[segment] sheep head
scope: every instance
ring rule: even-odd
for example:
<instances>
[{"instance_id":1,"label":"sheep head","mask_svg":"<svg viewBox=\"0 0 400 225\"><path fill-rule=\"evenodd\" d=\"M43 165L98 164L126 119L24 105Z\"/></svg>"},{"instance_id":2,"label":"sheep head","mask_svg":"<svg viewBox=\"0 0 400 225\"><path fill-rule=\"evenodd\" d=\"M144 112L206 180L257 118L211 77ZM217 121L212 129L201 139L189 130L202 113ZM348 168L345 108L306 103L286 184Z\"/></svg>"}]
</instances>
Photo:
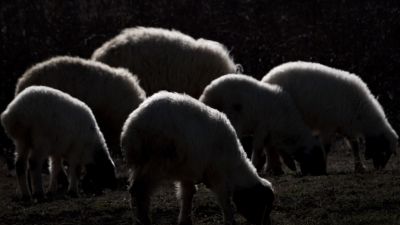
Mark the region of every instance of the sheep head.
<instances>
[{"instance_id":1,"label":"sheep head","mask_svg":"<svg viewBox=\"0 0 400 225\"><path fill-rule=\"evenodd\" d=\"M365 159L372 159L375 169L383 169L386 165L391 156L396 151L392 147L391 141L385 135L381 134L380 135L368 136L365 137Z\"/></svg>"},{"instance_id":2,"label":"sheep head","mask_svg":"<svg viewBox=\"0 0 400 225\"><path fill-rule=\"evenodd\" d=\"M112 160L107 152L106 148L102 146L95 149L93 157L94 158L93 163L87 164L86 167L86 174L84 178L82 183L82 187L85 192L92 192L97 193L104 189L108 188L111 189L115 189L117 185L117 180L114 162Z\"/></svg>"},{"instance_id":3,"label":"sheep head","mask_svg":"<svg viewBox=\"0 0 400 225\"><path fill-rule=\"evenodd\" d=\"M267 180L261 179L261 182L251 187L242 189L234 191L233 196L233 201L235 204L238 212L246 218L250 223L260 225L267 225L271 224L270 213L272 209L272 205L274 200L274 192L271 185Z\"/></svg>"},{"instance_id":4,"label":"sheep head","mask_svg":"<svg viewBox=\"0 0 400 225\"><path fill-rule=\"evenodd\" d=\"M307 150L304 147L297 150L294 157L299 162L302 175L307 175L309 174L313 176L324 175L327 173L326 168L326 155L324 150L322 146L313 146L311 149Z\"/></svg>"}]
</instances>

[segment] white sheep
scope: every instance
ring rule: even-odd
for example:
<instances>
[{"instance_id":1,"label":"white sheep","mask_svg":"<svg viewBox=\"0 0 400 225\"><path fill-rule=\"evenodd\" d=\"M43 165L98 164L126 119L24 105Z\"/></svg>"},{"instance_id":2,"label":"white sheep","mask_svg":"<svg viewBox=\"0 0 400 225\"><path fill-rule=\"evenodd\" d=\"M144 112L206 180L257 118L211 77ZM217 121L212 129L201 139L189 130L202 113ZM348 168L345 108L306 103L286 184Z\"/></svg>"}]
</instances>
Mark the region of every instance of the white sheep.
<instances>
[{"instance_id":1,"label":"white sheep","mask_svg":"<svg viewBox=\"0 0 400 225\"><path fill-rule=\"evenodd\" d=\"M396 148L398 136L389 123L381 106L371 93L366 84L357 76L344 71L332 68L316 63L305 62L298 61L283 64L272 69L262 80L262 82L279 85L290 94L295 104L299 110L305 122L309 127L318 132L326 144L330 143L333 134L338 133L346 137L350 141L354 153L355 169L358 173L365 171L365 167L362 162L359 155L359 138L365 138L366 151L365 153L366 159L372 158L376 169L384 168L392 153L396 153Z\"/></svg>"},{"instance_id":2,"label":"white sheep","mask_svg":"<svg viewBox=\"0 0 400 225\"><path fill-rule=\"evenodd\" d=\"M13 141L16 147L15 155L16 159L15 164L19 189L24 199L30 199L30 192L28 186L26 172L29 166L31 177L33 198L42 199L44 194L41 176L42 165L47 158L52 162L50 168L51 178L48 192L53 193L57 190L57 176L62 170L63 161L68 162L68 177L69 183L68 192L73 195L78 195L78 185L81 169L86 169L86 178L91 179L94 185L99 185L103 187L112 187L116 184L115 167L108 150L102 134L89 107L79 100L74 98L67 94L55 89L43 86L33 86L26 89L16 96L1 115L1 122L7 134Z\"/></svg>"},{"instance_id":3,"label":"white sheep","mask_svg":"<svg viewBox=\"0 0 400 225\"><path fill-rule=\"evenodd\" d=\"M161 90L166 90L189 94L197 99L205 86L215 78L228 73L235 73L236 67L226 48L220 43L200 38L196 40L189 36L178 31L159 28L135 27L124 30L118 35L105 43L93 53L92 59L105 63L111 66L128 68L130 71L138 76L144 89L149 95Z\"/></svg>"},{"instance_id":4,"label":"white sheep","mask_svg":"<svg viewBox=\"0 0 400 225\"><path fill-rule=\"evenodd\" d=\"M17 82L16 89L16 95L27 87L34 85L39 85L48 86L65 92L87 104L93 112L106 139L111 153L120 155L119 139L122 126L128 116L145 98L145 93L139 85L137 78L125 69L120 69L112 68L102 63L83 59L77 57L59 56L35 65L26 71Z\"/></svg>"},{"instance_id":5,"label":"white sheep","mask_svg":"<svg viewBox=\"0 0 400 225\"><path fill-rule=\"evenodd\" d=\"M324 152L320 142L313 136L311 131L304 123L300 114L293 103L289 95L279 87L275 85L265 84L249 76L236 74L229 74L218 78L211 82L205 89L200 99L200 101L226 114L235 128L239 138L248 135L253 136L253 151L251 159L257 170L261 172L265 161L265 156L264 149L268 150L268 168L275 174L279 174L283 173L276 151L281 153L290 168L295 170L295 165L292 159L297 160L300 164L301 170L303 174L307 174L318 175L326 173Z\"/></svg>"},{"instance_id":6,"label":"white sheep","mask_svg":"<svg viewBox=\"0 0 400 225\"><path fill-rule=\"evenodd\" d=\"M231 203L231 196L238 210L248 221L254 224L262 224L270 222L269 216L274 198L274 194L270 182L259 177L255 169L247 158L233 128L225 115L205 105L191 97L175 93L161 92L155 94L143 102L129 117L124 125L121 137L121 145L131 172L131 182L130 191L132 199L132 207L137 221L141 224L150 224L149 211L150 197L156 188L165 181L173 181L178 183L180 203L179 224L191 224L191 206L196 184L202 182L216 194L219 203L222 208L225 224L233 224L234 218Z\"/></svg>"}]
</instances>

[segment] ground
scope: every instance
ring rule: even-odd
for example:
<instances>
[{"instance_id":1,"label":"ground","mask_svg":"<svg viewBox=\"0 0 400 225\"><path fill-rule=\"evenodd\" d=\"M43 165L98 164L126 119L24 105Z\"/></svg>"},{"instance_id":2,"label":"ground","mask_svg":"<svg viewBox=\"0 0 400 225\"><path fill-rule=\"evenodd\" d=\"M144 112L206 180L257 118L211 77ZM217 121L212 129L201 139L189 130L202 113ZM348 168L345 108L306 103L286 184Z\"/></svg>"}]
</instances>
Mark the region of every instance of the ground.
<instances>
[{"instance_id":1,"label":"ground","mask_svg":"<svg viewBox=\"0 0 400 225\"><path fill-rule=\"evenodd\" d=\"M352 158L349 150L343 149L336 149L329 155L328 176L307 177L300 177L293 173L278 177L265 177L272 182L276 190L277 198L272 214L273 224L278 225L295 224L320 225L367 224L393 225L400 224L400 161L399 156L392 157L386 169L382 171L375 171L370 163L367 163L368 172L364 174L354 174ZM17 200L15 178L7 176L4 167L0 172L0 224L58 224L62 225L71 224L132 224L132 215L129 204L130 197L125 187L121 187L116 191L108 192L101 196L83 196L77 199L61 198L46 202L26 205ZM201 184L194 200L193 217L194 224L205 225L222 224L222 215L213 195ZM167 185L153 198L152 217L154 224L176 224L178 212L178 204L175 197L173 186ZM237 215L238 224L247 224L245 220Z\"/></svg>"}]
</instances>

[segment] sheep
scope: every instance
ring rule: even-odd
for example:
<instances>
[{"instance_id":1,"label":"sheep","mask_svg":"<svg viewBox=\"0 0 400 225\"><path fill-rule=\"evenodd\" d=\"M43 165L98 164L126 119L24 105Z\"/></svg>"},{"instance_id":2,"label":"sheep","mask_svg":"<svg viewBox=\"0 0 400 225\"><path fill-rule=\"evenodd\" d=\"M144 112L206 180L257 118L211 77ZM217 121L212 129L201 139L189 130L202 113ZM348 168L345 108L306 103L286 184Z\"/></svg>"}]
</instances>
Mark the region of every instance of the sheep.
<instances>
[{"instance_id":1,"label":"sheep","mask_svg":"<svg viewBox=\"0 0 400 225\"><path fill-rule=\"evenodd\" d=\"M253 152L251 159L258 171L261 172L265 161L264 152L264 146L268 152L268 166L270 171L277 175L284 173L280 167L279 157L275 154L275 150L281 153L289 167L294 170L296 169L293 159L299 162L302 174L320 175L326 173L324 151L320 142L313 136L311 131L304 123L298 111L294 105L289 95L279 87L275 85L264 84L252 77L240 74L229 74L218 78L211 82L205 89L200 98L201 102L226 114L234 127L239 137L247 135L253 136Z\"/></svg>"},{"instance_id":2,"label":"sheep","mask_svg":"<svg viewBox=\"0 0 400 225\"><path fill-rule=\"evenodd\" d=\"M234 73L237 69L232 58L224 45L217 42L200 38L196 40L189 36L178 31L159 28L145 27L126 28L118 35L105 43L92 54L91 59L105 63L111 66L128 68L132 73L137 74L146 93L150 95L160 90L167 90L176 92L185 93L193 97L198 98L207 84L215 78L228 73Z\"/></svg>"},{"instance_id":3,"label":"sheep","mask_svg":"<svg viewBox=\"0 0 400 225\"><path fill-rule=\"evenodd\" d=\"M150 224L149 212L150 196L161 183L171 181L177 182L178 192L180 203L179 224L191 224L191 206L196 184L202 182L215 193L222 210L225 224L231 224L235 221L231 205L231 197L236 205L238 211L250 222L254 224L270 224L269 214L274 200L274 192L270 182L258 176L257 172L247 158L233 128L225 115L203 104L190 96L162 91L148 98L134 111L130 114L123 127L121 138L121 144L130 172L130 182L131 205L138 224Z\"/></svg>"},{"instance_id":4,"label":"sheep","mask_svg":"<svg viewBox=\"0 0 400 225\"><path fill-rule=\"evenodd\" d=\"M355 170L357 172L364 172L366 169L360 158L359 151L359 139L365 139L365 158L368 159L372 158L375 169L383 169L392 154L396 152L396 148L398 136L389 123L381 106L371 93L366 84L357 76L348 72L316 63L298 61L285 63L274 68L266 75L262 78L262 82L278 85L290 94L295 104L299 110L306 124L313 130L319 132L328 151L332 136L336 133L341 134L349 140L353 150Z\"/></svg>"},{"instance_id":5,"label":"sheep","mask_svg":"<svg viewBox=\"0 0 400 225\"><path fill-rule=\"evenodd\" d=\"M63 160L68 163L68 193L72 196L78 196L78 185L81 169L85 169L87 181L105 188L113 188L116 183L115 166L110 156L103 136L89 107L79 100L67 94L55 89L43 86L33 86L27 88L14 98L1 115L1 123L6 133L13 141L16 147L15 153L15 163L18 187L23 199L28 200L31 196L27 181L26 171L29 167L32 183L32 198L40 200L44 198L44 194L41 176L42 165L46 159L50 159L50 183L48 191L51 195L57 191L57 178L62 169Z\"/></svg>"},{"instance_id":6,"label":"sheep","mask_svg":"<svg viewBox=\"0 0 400 225\"><path fill-rule=\"evenodd\" d=\"M84 102L89 106L95 115L101 129L104 133L108 145L113 156L120 156L119 138L122 126L130 112L138 106L145 98L146 94L140 86L136 77L126 70L113 68L101 63L83 59L78 57L58 56L37 64L27 70L18 80L15 93L16 95L26 88L33 85L39 85L48 86L63 91Z\"/></svg>"}]
</instances>

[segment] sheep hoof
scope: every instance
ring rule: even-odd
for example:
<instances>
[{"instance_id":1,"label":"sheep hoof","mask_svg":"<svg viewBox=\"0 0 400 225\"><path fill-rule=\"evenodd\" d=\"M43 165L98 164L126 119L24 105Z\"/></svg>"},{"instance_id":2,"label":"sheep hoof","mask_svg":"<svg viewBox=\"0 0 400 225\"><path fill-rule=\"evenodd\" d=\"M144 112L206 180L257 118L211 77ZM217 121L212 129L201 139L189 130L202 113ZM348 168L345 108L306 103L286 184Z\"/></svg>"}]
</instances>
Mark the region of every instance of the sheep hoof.
<instances>
[{"instance_id":1,"label":"sheep hoof","mask_svg":"<svg viewBox=\"0 0 400 225\"><path fill-rule=\"evenodd\" d=\"M365 173L367 170L365 166L366 165L360 164L356 164L355 167L355 173Z\"/></svg>"}]
</instances>

